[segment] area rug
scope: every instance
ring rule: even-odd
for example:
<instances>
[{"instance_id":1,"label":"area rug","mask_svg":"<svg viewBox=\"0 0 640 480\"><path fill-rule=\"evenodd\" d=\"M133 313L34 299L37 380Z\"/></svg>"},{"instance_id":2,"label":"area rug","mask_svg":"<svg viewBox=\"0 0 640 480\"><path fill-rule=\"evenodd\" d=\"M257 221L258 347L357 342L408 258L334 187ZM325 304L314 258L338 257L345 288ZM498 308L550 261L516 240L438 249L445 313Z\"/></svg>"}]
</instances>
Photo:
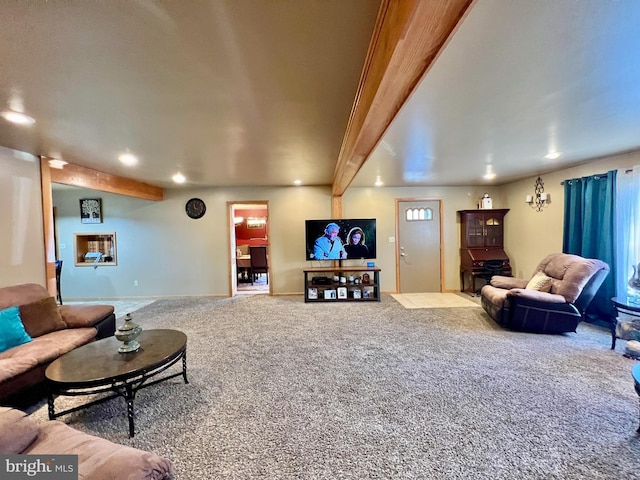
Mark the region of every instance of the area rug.
<instances>
[{"instance_id":1,"label":"area rug","mask_svg":"<svg viewBox=\"0 0 640 480\"><path fill-rule=\"evenodd\" d=\"M480 305L453 293L406 293L404 294L392 294L391 296L403 306L408 309L446 308L477 307Z\"/></svg>"},{"instance_id":2,"label":"area rug","mask_svg":"<svg viewBox=\"0 0 640 480\"><path fill-rule=\"evenodd\" d=\"M178 480L326 479L595 480L639 478L638 399L629 370L637 363L621 355L624 344L612 352L608 330L581 323L576 334L539 335L503 330L480 308L406 309L385 293L380 302L304 303L303 296L238 296L234 298L192 298L159 300L135 312L135 319L144 329L169 328L183 331L188 337L187 357L189 385L177 377L137 392L135 403L136 436L128 439L125 401L119 398L59 418L79 430L165 456L174 461ZM30 410L38 422L48 419L45 401ZM57 398L56 409L75 406L86 398Z\"/></svg>"}]
</instances>

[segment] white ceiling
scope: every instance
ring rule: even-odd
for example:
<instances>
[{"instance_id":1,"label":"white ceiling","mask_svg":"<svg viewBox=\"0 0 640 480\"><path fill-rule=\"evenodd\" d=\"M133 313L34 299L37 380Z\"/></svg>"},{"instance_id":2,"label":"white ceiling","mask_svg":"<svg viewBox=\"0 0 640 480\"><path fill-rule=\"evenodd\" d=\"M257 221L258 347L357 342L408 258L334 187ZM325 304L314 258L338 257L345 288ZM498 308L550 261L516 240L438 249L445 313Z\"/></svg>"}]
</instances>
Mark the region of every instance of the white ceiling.
<instances>
[{"instance_id":1,"label":"white ceiling","mask_svg":"<svg viewBox=\"0 0 640 480\"><path fill-rule=\"evenodd\" d=\"M17 127L0 118L0 145L50 157L166 187L172 185L170 177L179 170L187 177L187 186L290 185L297 178L310 185L330 185L378 12L379 0L242 0L87 2L17 0L0 3L0 109L17 100L37 122L32 128ZM386 186L482 184L488 164L497 175L496 184L640 147L640 2L636 0L477 0L351 185L371 186L379 176ZM141 157L135 168L122 167L116 156L127 149ZM557 161L542 159L549 149L564 152Z\"/></svg>"},{"instance_id":2,"label":"white ceiling","mask_svg":"<svg viewBox=\"0 0 640 480\"><path fill-rule=\"evenodd\" d=\"M492 183L482 178L490 165L496 177L492 182L497 184L553 170L640 147L640 2L636 0L562 0L544 1L522 0L479 0L474 5L442 53L398 115L351 185L372 186L379 175L385 186L426 185L462 185ZM549 151L564 152L557 161L542 158Z\"/></svg>"}]
</instances>

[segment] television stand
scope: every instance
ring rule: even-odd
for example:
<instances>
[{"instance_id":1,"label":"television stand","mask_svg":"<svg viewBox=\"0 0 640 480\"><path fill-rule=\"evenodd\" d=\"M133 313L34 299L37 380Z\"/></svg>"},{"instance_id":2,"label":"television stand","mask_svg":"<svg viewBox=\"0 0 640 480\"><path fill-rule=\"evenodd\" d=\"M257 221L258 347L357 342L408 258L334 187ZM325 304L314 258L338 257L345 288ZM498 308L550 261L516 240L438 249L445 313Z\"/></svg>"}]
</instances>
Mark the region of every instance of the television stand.
<instances>
[{"instance_id":1,"label":"television stand","mask_svg":"<svg viewBox=\"0 0 640 480\"><path fill-rule=\"evenodd\" d=\"M381 298L379 274L381 269L377 267L359 267L336 266L332 267L316 267L303 269L304 275L304 303L323 302L348 302L352 301L363 302L375 301L380 302ZM314 281L315 277L321 278L321 281ZM337 282L334 277L338 277Z\"/></svg>"}]
</instances>

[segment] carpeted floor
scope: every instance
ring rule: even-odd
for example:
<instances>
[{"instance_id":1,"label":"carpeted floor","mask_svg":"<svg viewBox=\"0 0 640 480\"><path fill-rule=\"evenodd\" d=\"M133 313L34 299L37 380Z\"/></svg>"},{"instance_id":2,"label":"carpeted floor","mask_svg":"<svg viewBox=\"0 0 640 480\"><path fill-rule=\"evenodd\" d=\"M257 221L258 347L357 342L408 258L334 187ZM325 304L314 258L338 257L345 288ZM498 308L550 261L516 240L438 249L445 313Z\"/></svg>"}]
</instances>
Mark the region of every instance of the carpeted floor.
<instances>
[{"instance_id":1,"label":"carpeted floor","mask_svg":"<svg viewBox=\"0 0 640 480\"><path fill-rule=\"evenodd\" d=\"M583 323L576 334L550 336L508 332L497 327L480 308L406 309L387 294L380 303L304 303L301 296L277 297L258 295L223 299L162 299L137 311L134 319L145 328L176 328L188 334L188 386L179 377L140 391L136 399L136 437L128 439L125 404L118 399L61 418L76 428L122 443L162 454L174 460L179 479L605 479L640 479L640 440L635 431L638 425L638 400L629 371L635 362L610 349L610 338L605 330ZM46 404L33 408L36 419L47 420ZM73 406L82 399L58 398L56 407Z\"/></svg>"}]
</instances>

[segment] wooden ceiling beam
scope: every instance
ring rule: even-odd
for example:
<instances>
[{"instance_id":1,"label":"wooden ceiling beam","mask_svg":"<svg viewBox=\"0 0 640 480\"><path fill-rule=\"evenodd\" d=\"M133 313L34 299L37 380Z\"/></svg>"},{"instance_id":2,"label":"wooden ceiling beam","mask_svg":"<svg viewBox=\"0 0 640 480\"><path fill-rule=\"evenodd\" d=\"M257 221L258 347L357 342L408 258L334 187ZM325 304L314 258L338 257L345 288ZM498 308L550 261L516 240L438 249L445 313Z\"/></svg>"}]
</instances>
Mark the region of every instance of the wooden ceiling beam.
<instances>
[{"instance_id":1,"label":"wooden ceiling beam","mask_svg":"<svg viewBox=\"0 0 640 480\"><path fill-rule=\"evenodd\" d=\"M51 182L69 185L101 191L129 196L147 200L158 201L163 199L163 189L152 185L123 177L102 172L73 164L66 164L62 169L50 168Z\"/></svg>"},{"instance_id":2,"label":"wooden ceiling beam","mask_svg":"<svg viewBox=\"0 0 640 480\"><path fill-rule=\"evenodd\" d=\"M475 0L383 0L381 5L352 110L335 169L332 188L332 195L342 195L375 147L402 106L433 63L472 4Z\"/></svg>"}]
</instances>

